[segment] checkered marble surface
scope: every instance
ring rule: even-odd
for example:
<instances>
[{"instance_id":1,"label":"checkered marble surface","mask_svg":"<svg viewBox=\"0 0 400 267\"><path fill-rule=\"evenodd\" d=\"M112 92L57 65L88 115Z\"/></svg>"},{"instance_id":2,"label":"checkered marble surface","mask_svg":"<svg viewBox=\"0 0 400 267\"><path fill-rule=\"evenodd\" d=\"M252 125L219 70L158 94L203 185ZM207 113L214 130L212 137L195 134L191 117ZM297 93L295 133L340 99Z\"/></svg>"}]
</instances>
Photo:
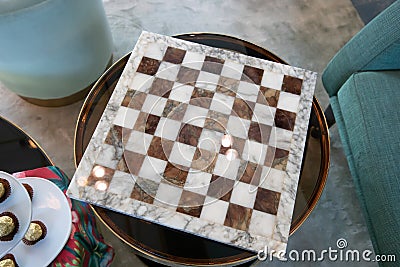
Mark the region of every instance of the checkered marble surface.
<instances>
[{"instance_id":1,"label":"checkered marble surface","mask_svg":"<svg viewBox=\"0 0 400 267\"><path fill-rule=\"evenodd\" d=\"M316 76L313 72L258 59L223 50L151 33L144 32L139 39L69 187L68 192L71 197L170 227L256 252L266 246L276 250L285 249L288 237L307 130Z\"/></svg>"}]
</instances>

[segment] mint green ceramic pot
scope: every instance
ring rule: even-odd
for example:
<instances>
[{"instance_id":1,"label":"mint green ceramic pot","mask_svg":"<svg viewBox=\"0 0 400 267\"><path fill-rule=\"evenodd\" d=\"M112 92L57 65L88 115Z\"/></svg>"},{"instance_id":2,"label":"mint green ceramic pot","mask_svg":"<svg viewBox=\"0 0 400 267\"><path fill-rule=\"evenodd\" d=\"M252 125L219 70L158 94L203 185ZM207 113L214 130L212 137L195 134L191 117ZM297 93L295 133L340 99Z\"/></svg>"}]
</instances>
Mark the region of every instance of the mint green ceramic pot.
<instances>
[{"instance_id":1,"label":"mint green ceramic pot","mask_svg":"<svg viewBox=\"0 0 400 267\"><path fill-rule=\"evenodd\" d=\"M104 10L102 0L1 0L0 5L0 80L7 88L31 102L51 106L67 104L84 96L84 89L88 88L102 73L106 68L111 58L112 52L112 38Z\"/></svg>"}]
</instances>

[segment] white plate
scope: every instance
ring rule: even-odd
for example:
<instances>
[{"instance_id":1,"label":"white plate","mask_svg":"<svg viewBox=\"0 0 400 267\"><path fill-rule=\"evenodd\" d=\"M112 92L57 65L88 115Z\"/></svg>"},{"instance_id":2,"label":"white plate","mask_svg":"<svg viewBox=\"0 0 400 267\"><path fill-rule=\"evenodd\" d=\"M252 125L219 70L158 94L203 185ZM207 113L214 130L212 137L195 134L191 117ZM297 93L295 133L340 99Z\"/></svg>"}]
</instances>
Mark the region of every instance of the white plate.
<instances>
[{"instance_id":1,"label":"white plate","mask_svg":"<svg viewBox=\"0 0 400 267\"><path fill-rule=\"evenodd\" d=\"M10 252L14 255L19 266L30 267L47 266L53 261L60 252L68 240L71 230L71 222L72 222L70 206L63 192L52 182L42 178L30 177L19 179L21 182L29 184L33 188L34 192L32 203L32 220L41 220L46 226L47 230L47 234L45 238L32 246L28 246L21 242Z\"/></svg>"},{"instance_id":2,"label":"white plate","mask_svg":"<svg viewBox=\"0 0 400 267\"><path fill-rule=\"evenodd\" d=\"M0 171L0 178L6 179L10 183L11 191L10 195L4 202L0 203L0 213L8 211L13 213L17 217L19 224L19 228L13 239L10 241L0 241L0 258L3 256L18 244L25 234L29 226L31 219L31 201L29 196L26 190L19 181L10 174Z\"/></svg>"}]
</instances>

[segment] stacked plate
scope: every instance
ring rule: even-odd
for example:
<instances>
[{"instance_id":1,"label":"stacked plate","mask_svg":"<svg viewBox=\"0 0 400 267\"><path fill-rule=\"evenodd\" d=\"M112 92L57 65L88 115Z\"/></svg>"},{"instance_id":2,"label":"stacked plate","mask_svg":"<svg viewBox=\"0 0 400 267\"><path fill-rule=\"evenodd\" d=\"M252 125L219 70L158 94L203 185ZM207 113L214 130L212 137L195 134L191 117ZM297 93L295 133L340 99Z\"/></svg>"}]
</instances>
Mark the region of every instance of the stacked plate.
<instances>
[{"instance_id":1,"label":"stacked plate","mask_svg":"<svg viewBox=\"0 0 400 267\"><path fill-rule=\"evenodd\" d=\"M15 215L18 220L19 226L17 231L11 240L7 241L0 241L0 258L7 254L12 254L19 266L47 266L55 259L64 246L67 241L71 231L71 213L70 206L63 192L52 182L42 178L32 177L17 179L7 173L0 171L0 178L7 180L10 185L11 190L10 194L4 201L0 203L0 215L5 212L9 212ZM22 240L29 227L31 221L42 221L46 227L46 237L33 245L25 245ZM32 200L23 184L28 184L33 190Z\"/></svg>"}]
</instances>

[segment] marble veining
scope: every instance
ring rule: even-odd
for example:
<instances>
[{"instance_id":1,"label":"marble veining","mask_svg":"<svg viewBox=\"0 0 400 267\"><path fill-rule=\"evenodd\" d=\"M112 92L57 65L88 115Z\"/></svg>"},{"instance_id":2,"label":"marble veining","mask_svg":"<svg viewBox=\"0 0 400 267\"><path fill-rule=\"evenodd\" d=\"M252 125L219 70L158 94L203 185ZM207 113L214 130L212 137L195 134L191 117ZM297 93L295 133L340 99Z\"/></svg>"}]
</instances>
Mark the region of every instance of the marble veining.
<instances>
[{"instance_id":1,"label":"marble veining","mask_svg":"<svg viewBox=\"0 0 400 267\"><path fill-rule=\"evenodd\" d=\"M267 245L272 249L284 249L287 242L293 210L316 78L315 73L298 68L250 57L229 51L197 44L143 31L120 79L68 189L68 196L176 229L256 252Z\"/></svg>"}]
</instances>

